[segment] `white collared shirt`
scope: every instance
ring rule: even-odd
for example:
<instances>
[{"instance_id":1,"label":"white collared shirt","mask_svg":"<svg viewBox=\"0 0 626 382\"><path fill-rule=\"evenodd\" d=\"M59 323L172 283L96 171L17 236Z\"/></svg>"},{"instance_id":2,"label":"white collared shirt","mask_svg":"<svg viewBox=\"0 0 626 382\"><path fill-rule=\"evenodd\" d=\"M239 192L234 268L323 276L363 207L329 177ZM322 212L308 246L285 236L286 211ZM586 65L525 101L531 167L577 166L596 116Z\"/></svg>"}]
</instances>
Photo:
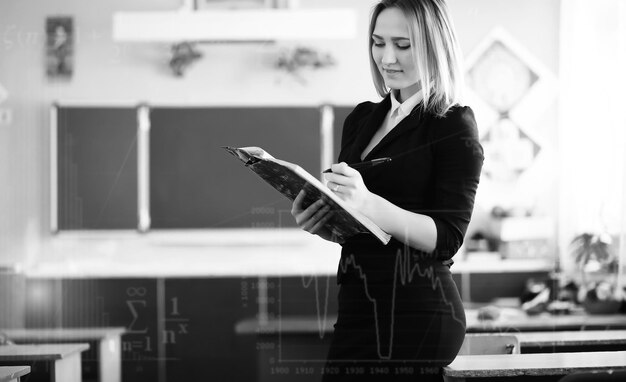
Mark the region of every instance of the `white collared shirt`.
<instances>
[{"instance_id":1,"label":"white collared shirt","mask_svg":"<svg viewBox=\"0 0 626 382\"><path fill-rule=\"evenodd\" d=\"M401 103L396 99L395 92L392 91L390 95L391 101L391 107L384 122L383 127L387 124L391 125L390 130L402 121L405 117L409 115L414 108L421 102L422 98L422 92L420 91L417 92L402 103Z\"/></svg>"},{"instance_id":2,"label":"white collared shirt","mask_svg":"<svg viewBox=\"0 0 626 382\"><path fill-rule=\"evenodd\" d=\"M390 109L385 118L381 126L372 138L370 142L361 155L361 159L367 156L368 153L395 127L405 118L409 115L414 108L422 101L422 91L417 92L402 103L397 100L395 95L395 91L390 92L391 105Z\"/></svg>"}]
</instances>

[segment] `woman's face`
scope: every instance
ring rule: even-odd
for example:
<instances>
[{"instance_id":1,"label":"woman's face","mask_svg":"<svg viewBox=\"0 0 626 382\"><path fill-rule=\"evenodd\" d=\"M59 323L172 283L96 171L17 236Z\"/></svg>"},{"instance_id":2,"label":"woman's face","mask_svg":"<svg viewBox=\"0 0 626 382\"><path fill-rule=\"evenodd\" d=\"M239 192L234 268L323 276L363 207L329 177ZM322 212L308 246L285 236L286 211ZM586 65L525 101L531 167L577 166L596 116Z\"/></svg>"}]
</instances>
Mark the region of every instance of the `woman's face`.
<instances>
[{"instance_id":1,"label":"woman's face","mask_svg":"<svg viewBox=\"0 0 626 382\"><path fill-rule=\"evenodd\" d=\"M385 82L386 86L392 89L400 91L402 102L419 90L417 68L412 52L408 24L406 19L402 11L395 7L390 7L385 9L378 15L372 37L373 41L372 50L372 55L377 66Z\"/></svg>"}]
</instances>

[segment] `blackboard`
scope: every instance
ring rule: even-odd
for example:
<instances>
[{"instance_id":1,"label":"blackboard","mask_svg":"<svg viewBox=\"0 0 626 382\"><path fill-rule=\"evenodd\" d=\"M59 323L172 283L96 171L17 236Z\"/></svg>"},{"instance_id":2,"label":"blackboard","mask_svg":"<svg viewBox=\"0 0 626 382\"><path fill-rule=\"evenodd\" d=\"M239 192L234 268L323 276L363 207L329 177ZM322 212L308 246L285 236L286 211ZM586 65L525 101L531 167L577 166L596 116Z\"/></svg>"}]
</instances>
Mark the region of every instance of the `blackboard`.
<instances>
[{"instance_id":1,"label":"blackboard","mask_svg":"<svg viewBox=\"0 0 626 382\"><path fill-rule=\"evenodd\" d=\"M334 114L333 133L333 163L337 162L341 147L341 139L343 130L343 126L345 119L352 111L355 108L351 106L343 106L339 107L333 107Z\"/></svg>"},{"instance_id":2,"label":"blackboard","mask_svg":"<svg viewBox=\"0 0 626 382\"><path fill-rule=\"evenodd\" d=\"M313 175L320 174L321 161L320 110L314 107L257 107L206 108L151 108L150 115L151 126L150 137L150 204L152 228L272 228L295 227L295 223L290 213L291 203L224 150L220 146L260 146L276 157L298 164Z\"/></svg>"},{"instance_id":3,"label":"blackboard","mask_svg":"<svg viewBox=\"0 0 626 382\"><path fill-rule=\"evenodd\" d=\"M261 146L276 157L298 164L316 176L321 173L321 111L317 107L149 107L150 136L149 141L149 211L152 229L219 228L267 228L296 227L290 212L291 203L224 151L220 146ZM138 229L138 162L137 153L138 107L57 107L57 225L60 230L117 229Z\"/></svg>"},{"instance_id":4,"label":"blackboard","mask_svg":"<svg viewBox=\"0 0 626 382\"><path fill-rule=\"evenodd\" d=\"M133 107L119 108L57 107L57 217L57 229L66 230L99 229L132 229L137 227L137 109Z\"/></svg>"}]
</instances>

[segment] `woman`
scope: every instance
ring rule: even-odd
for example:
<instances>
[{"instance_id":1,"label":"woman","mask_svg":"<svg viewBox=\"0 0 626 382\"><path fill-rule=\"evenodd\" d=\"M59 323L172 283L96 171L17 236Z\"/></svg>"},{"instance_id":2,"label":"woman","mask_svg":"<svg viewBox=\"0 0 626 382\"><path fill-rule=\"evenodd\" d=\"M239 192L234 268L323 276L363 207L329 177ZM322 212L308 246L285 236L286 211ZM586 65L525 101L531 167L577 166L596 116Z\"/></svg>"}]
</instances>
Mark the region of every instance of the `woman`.
<instances>
[{"instance_id":1,"label":"woman","mask_svg":"<svg viewBox=\"0 0 626 382\"><path fill-rule=\"evenodd\" d=\"M338 274L338 317L324 375L324 381L373 380L442 380L441 369L455 358L465 335L465 316L459 294L450 274L451 259L461 245L471 216L483 160L473 113L470 108L457 105L462 84L461 58L451 20L444 0L382 0L373 10L370 25L370 61L374 83L383 100L379 103L365 102L358 105L344 122L339 163L331 166L332 173L326 174L329 188L350 205L367 216L393 238L384 246L374 236L362 234L348 238L343 242ZM305 208L302 203L304 196L302 192L293 202L292 214L301 228L326 239L336 241L324 226L333 213L321 200ZM389 156L392 161L359 171L351 168L350 164Z\"/></svg>"}]
</instances>

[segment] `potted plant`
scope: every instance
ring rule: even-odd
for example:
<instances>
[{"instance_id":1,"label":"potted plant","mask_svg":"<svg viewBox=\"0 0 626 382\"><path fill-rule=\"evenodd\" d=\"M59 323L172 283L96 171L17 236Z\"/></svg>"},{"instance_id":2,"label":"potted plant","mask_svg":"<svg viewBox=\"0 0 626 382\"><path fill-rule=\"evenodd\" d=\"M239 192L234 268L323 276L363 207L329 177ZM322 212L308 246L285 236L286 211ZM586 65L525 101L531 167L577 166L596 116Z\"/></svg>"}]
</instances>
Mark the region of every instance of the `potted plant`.
<instances>
[{"instance_id":1,"label":"potted plant","mask_svg":"<svg viewBox=\"0 0 626 382\"><path fill-rule=\"evenodd\" d=\"M571 243L572 252L577 266L580 271L580 279L581 285L579 291L578 299L588 313L599 314L615 313L620 309L622 302L621 292L617 287L617 277L618 259L613 250L611 236L604 234L581 233L574 238Z\"/></svg>"}]
</instances>

